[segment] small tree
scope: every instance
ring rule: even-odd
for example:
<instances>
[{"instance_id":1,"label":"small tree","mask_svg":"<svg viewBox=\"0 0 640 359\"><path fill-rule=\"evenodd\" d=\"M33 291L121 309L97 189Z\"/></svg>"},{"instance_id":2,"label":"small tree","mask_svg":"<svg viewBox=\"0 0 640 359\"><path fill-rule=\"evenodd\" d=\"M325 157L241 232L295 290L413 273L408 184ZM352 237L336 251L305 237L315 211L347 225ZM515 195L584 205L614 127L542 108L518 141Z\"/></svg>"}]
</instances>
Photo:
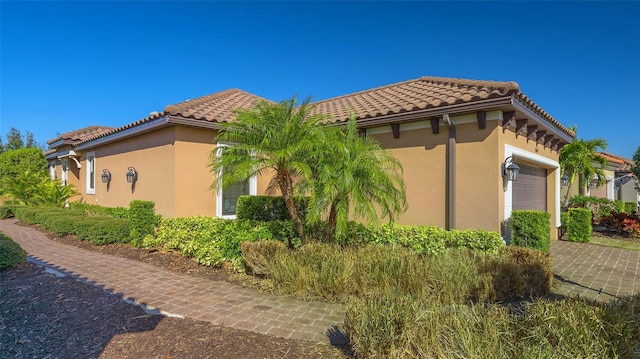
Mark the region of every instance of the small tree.
<instances>
[{"instance_id":1,"label":"small tree","mask_svg":"<svg viewBox=\"0 0 640 359\"><path fill-rule=\"evenodd\" d=\"M294 196L294 187L297 182L310 180L311 170L307 160L318 142L321 123L327 116L314 114L308 97L300 106L296 106L297 99L294 97L279 103L264 101L259 102L249 110L241 109L236 111L237 117L233 122L221 123L222 130L213 141L217 143L229 143L233 145L215 148L212 152L210 164L213 172L219 177L211 186L215 190L246 180L254 175L262 175L273 174L272 187L280 191L300 238L306 238L303 220L298 214Z\"/></svg>"},{"instance_id":2,"label":"small tree","mask_svg":"<svg viewBox=\"0 0 640 359\"><path fill-rule=\"evenodd\" d=\"M607 148L607 142L603 139L598 139L588 140L576 139L570 144L564 146L560 152L560 163L562 174L569 176L569 184L567 190L567 194L565 198L564 207L568 206L571 188L576 178L578 179L580 187L580 195L586 195L585 188L594 177L599 185L607 181L603 170L607 163L606 159L596 153Z\"/></svg>"},{"instance_id":3,"label":"small tree","mask_svg":"<svg viewBox=\"0 0 640 359\"><path fill-rule=\"evenodd\" d=\"M354 115L344 127L328 127L323 129L323 137L309 160L313 175L312 182L312 193L310 209L307 217L311 223L326 219L328 226L328 234L334 236L346 230L350 212L357 218L362 218L372 223L378 219L378 212L385 218L392 220L399 214L406 210L407 204L401 164L372 137L368 135L360 136Z\"/></svg>"},{"instance_id":4,"label":"small tree","mask_svg":"<svg viewBox=\"0 0 640 359\"><path fill-rule=\"evenodd\" d=\"M633 156L633 160L635 164L631 169L632 172L635 177L635 189L640 192L640 145Z\"/></svg>"}]
</instances>

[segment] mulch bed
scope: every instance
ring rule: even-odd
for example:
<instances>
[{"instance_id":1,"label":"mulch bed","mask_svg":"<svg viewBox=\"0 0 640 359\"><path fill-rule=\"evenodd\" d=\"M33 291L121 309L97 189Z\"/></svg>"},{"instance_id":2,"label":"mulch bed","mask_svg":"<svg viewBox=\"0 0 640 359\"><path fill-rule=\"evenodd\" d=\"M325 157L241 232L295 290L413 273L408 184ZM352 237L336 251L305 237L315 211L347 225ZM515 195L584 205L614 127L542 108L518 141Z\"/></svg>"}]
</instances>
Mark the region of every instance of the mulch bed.
<instances>
[{"instance_id":1,"label":"mulch bed","mask_svg":"<svg viewBox=\"0 0 640 359\"><path fill-rule=\"evenodd\" d=\"M237 329L216 326L211 323L189 319L180 319L148 314L139 307L126 303L118 296L70 277L58 277L31 263L25 263L19 267L0 271L0 357L19 358L232 358L345 358L349 355L339 348L325 344L270 336ZM241 284L245 279L224 268L205 267L174 252L152 251L119 244L103 246L96 246L89 242L80 241L73 237L56 238L49 236L54 241L104 253L138 260L189 275Z\"/></svg>"}]
</instances>

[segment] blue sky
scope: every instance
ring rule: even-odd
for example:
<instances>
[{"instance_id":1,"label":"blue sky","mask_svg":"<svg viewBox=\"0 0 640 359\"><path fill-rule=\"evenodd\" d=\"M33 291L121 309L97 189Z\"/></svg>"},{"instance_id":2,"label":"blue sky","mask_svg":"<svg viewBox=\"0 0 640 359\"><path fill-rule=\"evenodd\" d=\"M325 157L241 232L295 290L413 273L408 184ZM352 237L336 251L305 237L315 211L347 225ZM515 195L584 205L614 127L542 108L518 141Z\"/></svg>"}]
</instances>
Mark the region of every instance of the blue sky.
<instances>
[{"instance_id":1,"label":"blue sky","mask_svg":"<svg viewBox=\"0 0 640 359\"><path fill-rule=\"evenodd\" d=\"M61 133L95 124L117 127L139 119L167 105L230 88L238 88L272 100L282 100L295 94L319 100L427 75L518 82L522 91L566 126L578 125L578 137L589 139L600 137L609 141L608 151L630 158L640 144L640 2L49 2L1 2L0 7L1 24L0 43L0 133L4 134L12 127L31 131L40 143Z\"/></svg>"}]
</instances>

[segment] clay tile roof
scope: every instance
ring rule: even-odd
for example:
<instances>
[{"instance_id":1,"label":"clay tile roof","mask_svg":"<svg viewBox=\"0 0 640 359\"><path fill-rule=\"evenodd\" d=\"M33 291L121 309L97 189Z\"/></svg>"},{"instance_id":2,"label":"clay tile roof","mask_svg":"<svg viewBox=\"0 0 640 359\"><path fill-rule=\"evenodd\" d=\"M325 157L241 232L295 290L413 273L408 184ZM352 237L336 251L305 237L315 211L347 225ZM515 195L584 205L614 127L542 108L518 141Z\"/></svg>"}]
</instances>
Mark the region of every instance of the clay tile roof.
<instances>
[{"instance_id":1,"label":"clay tile roof","mask_svg":"<svg viewBox=\"0 0 640 359\"><path fill-rule=\"evenodd\" d=\"M317 102L314 112L332 115L332 121L341 122L348 120L351 111L356 110L358 119L365 119L385 115L389 115L418 110L422 110L475 101L508 96L519 92L519 85L514 82L504 82L469 80L452 78L432 77L425 76L417 79L401 82Z\"/></svg>"},{"instance_id":2,"label":"clay tile roof","mask_svg":"<svg viewBox=\"0 0 640 359\"><path fill-rule=\"evenodd\" d=\"M627 171L631 169L631 168L635 166L635 161L632 160L627 158L609 153L604 152L600 152L597 154L603 157L609 161L615 163L620 164L619 170L623 171Z\"/></svg>"},{"instance_id":3,"label":"clay tile roof","mask_svg":"<svg viewBox=\"0 0 640 359\"><path fill-rule=\"evenodd\" d=\"M61 134L55 138L48 140L46 144L51 144L58 141L63 140L69 141L73 144L81 142L99 135L110 131L115 128L103 126L94 126L96 125L86 127L76 130Z\"/></svg>"},{"instance_id":4,"label":"clay tile roof","mask_svg":"<svg viewBox=\"0 0 640 359\"><path fill-rule=\"evenodd\" d=\"M227 122L235 118L233 111L236 109L248 109L252 107L259 101L267 101L265 99L238 89L230 89L173 105L166 106L164 112L170 115L209 121L210 122Z\"/></svg>"},{"instance_id":5,"label":"clay tile roof","mask_svg":"<svg viewBox=\"0 0 640 359\"><path fill-rule=\"evenodd\" d=\"M329 114L334 122L342 122L348 120L351 111L355 109L358 119L366 119L378 116L393 115L411 111L422 110L502 97L514 96L523 102L527 106L544 118L572 137L575 137L575 133L564 126L521 92L519 86L516 82L505 82L474 80L425 76L420 78L388 85L355 93L315 102L316 107L314 113Z\"/></svg>"}]
</instances>

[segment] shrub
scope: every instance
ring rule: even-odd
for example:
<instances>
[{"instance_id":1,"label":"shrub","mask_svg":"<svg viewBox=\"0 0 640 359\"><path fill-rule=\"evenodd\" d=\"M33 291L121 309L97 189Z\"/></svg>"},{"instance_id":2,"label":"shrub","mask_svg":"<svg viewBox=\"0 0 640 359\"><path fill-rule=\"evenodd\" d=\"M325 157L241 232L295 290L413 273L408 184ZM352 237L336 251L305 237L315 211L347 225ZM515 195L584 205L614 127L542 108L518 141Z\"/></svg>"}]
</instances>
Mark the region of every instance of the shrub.
<instances>
[{"instance_id":1,"label":"shrub","mask_svg":"<svg viewBox=\"0 0 640 359\"><path fill-rule=\"evenodd\" d=\"M624 212L628 214L633 214L637 213L638 209L638 204L634 202L625 202L624 204L625 208Z\"/></svg>"},{"instance_id":2,"label":"shrub","mask_svg":"<svg viewBox=\"0 0 640 359\"><path fill-rule=\"evenodd\" d=\"M276 251L269 245L259 242L242 244L243 253L248 255L245 260L249 269L271 279L276 292L303 298L322 298L326 300L344 300L353 295L360 296L372 293L403 293L443 303L487 302L525 295L539 296L548 293L551 274L550 261L547 255L533 250L505 248L495 253L487 253L463 249L451 249L438 256L419 255L414 250L396 245L367 245L342 247L338 245L317 242L306 244L298 250ZM523 282L519 287L502 284L516 280Z\"/></svg>"},{"instance_id":3,"label":"shrub","mask_svg":"<svg viewBox=\"0 0 640 359\"><path fill-rule=\"evenodd\" d=\"M614 211L620 213L626 212L625 211L625 205L623 201L621 200L614 200L613 203Z\"/></svg>"},{"instance_id":4,"label":"shrub","mask_svg":"<svg viewBox=\"0 0 640 359\"><path fill-rule=\"evenodd\" d=\"M6 236L0 231L0 270L7 268L14 267L22 263L26 260L26 252L16 243Z\"/></svg>"},{"instance_id":5,"label":"shrub","mask_svg":"<svg viewBox=\"0 0 640 359\"><path fill-rule=\"evenodd\" d=\"M140 246L143 238L147 235L150 235L154 233L155 229L160 223L160 217L155 215L154 211L155 209L155 203L152 201L134 200L130 202L129 211L129 217L131 228L130 236L132 244Z\"/></svg>"},{"instance_id":6,"label":"shrub","mask_svg":"<svg viewBox=\"0 0 640 359\"><path fill-rule=\"evenodd\" d=\"M130 237L129 236L131 229L130 221L123 218L106 218L103 220L95 221L88 229L89 233L87 238L97 245L101 245L113 243L126 243L130 241Z\"/></svg>"},{"instance_id":7,"label":"shrub","mask_svg":"<svg viewBox=\"0 0 640 359\"><path fill-rule=\"evenodd\" d=\"M37 173L46 174L47 162L41 150L37 148L21 148L13 150L7 151L0 154L0 167L2 170L0 174L0 179L5 178L15 178L20 174L29 171L33 173Z\"/></svg>"},{"instance_id":8,"label":"shrub","mask_svg":"<svg viewBox=\"0 0 640 359\"><path fill-rule=\"evenodd\" d=\"M283 243L278 241L262 240L254 242L247 242L249 241L242 242L241 247L242 255L248 268L249 268L252 274L259 276L265 276L269 274L270 264L274 262L277 254L282 251L286 250L286 245Z\"/></svg>"},{"instance_id":9,"label":"shrub","mask_svg":"<svg viewBox=\"0 0 640 359\"><path fill-rule=\"evenodd\" d=\"M615 202L608 199L604 198L589 196L582 196L578 195L571 198L569 203L569 207L578 208L585 208L589 209L592 213L592 223L599 224L600 220L603 216L607 216L616 211L616 207Z\"/></svg>"},{"instance_id":10,"label":"shrub","mask_svg":"<svg viewBox=\"0 0 640 359\"><path fill-rule=\"evenodd\" d=\"M14 215L12 210L11 207L5 206L0 206L0 219L4 219L13 217Z\"/></svg>"},{"instance_id":11,"label":"shrub","mask_svg":"<svg viewBox=\"0 0 640 359\"><path fill-rule=\"evenodd\" d=\"M537 249L544 252L548 252L550 244L550 214L546 212L531 210L514 210L511 215L512 245L521 246Z\"/></svg>"},{"instance_id":12,"label":"shrub","mask_svg":"<svg viewBox=\"0 0 640 359\"><path fill-rule=\"evenodd\" d=\"M640 294L621 298L607 304L573 298L555 302L543 300L534 302L520 315L509 315L508 309L497 306L480 306L442 305L403 294L393 294L384 296L372 295L352 299L348 304L344 328L351 341L356 357L413 358L543 358L557 357L576 358L636 358L640 348Z\"/></svg>"},{"instance_id":13,"label":"shrub","mask_svg":"<svg viewBox=\"0 0 640 359\"><path fill-rule=\"evenodd\" d=\"M282 196L240 196L237 202L236 211L237 219L242 220L267 221L277 220L278 221L287 221L292 219ZM294 197L296 203L298 212L301 219L305 220L309 199L306 197Z\"/></svg>"},{"instance_id":14,"label":"shrub","mask_svg":"<svg viewBox=\"0 0 640 359\"><path fill-rule=\"evenodd\" d=\"M236 221L200 216L195 217L162 219L161 223L155 236L145 236L141 243L144 247L160 247L171 250L178 250L186 257L195 257L199 263L206 265L217 265L226 260L232 261L241 257L240 243L244 241L253 241L261 239L272 239L273 237L265 223L246 221Z\"/></svg>"},{"instance_id":15,"label":"shrub","mask_svg":"<svg viewBox=\"0 0 640 359\"><path fill-rule=\"evenodd\" d=\"M567 222L562 224L566 227L566 232L567 240L574 242L587 242L590 240L592 232L591 218L592 214L590 210L582 208L569 208L567 214L561 219Z\"/></svg>"},{"instance_id":16,"label":"shrub","mask_svg":"<svg viewBox=\"0 0 640 359\"><path fill-rule=\"evenodd\" d=\"M70 209L76 209L81 210L90 215L99 215L108 216L116 218L129 218L129 209L122 207L107 207L75 201L69 204Z\"/></svg>"},{"instance_id":17,"label":"shrub","mask_svg":"<svg viewBox=\"0 0 640 359\"><path fill-rule=\"evenodd\" d=\"M623 235L640 238L640 218L635 215L631 215L624 213L612 213L611 215L605 216L601 219L601 224L607 228L614 230L617 233Z\"/></svg>"}]
</instances>

